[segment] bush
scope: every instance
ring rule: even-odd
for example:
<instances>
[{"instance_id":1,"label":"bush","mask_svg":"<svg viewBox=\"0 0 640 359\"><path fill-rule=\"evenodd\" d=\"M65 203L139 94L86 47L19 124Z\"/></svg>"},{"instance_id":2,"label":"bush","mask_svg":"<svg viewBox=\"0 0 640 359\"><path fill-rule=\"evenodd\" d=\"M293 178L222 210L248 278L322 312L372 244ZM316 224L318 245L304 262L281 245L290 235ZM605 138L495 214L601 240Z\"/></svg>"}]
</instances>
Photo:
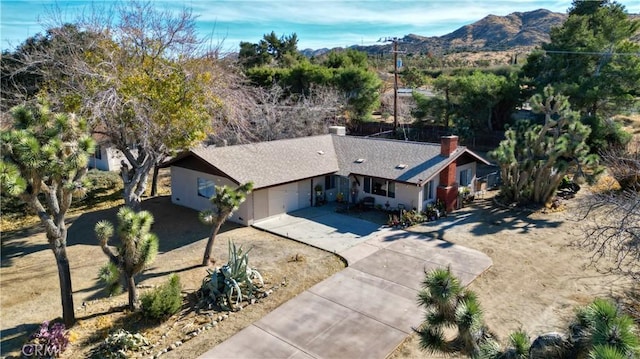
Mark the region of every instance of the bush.
<instances>
[{"instance_id":1,"label":"bush","mask_svg":"<svg viewBox=\"0 0 640 359\"><path fill-rule=\"evenodd\" d=\"M69 343L69 335L65 328L64 324L60 323L56 323L49 327L49 321L45 321L35 333L31 335L29 343L37 353L43 353L44 355L59 356L67 347Z\"/></svg>"},{"instance_id":2,"label":"bush","mask_svg":"<svg viewBox=\"0 0 640 359\"><path fill-rule=\"evenodd\" d=\"M142 311L144 316L151 319L162 320L167 318L176 313L181 309L182 305L181 286L179 277L175 274L172 274L167 283L146 293L141 297Z\"/></svg>"},{"instance_id":3,"label":"bush","mask_svg":"<svg viewBox=\"0 0 640 359\"><path fill-rule=\"evenodd\" d=\"M92 169L87 172L85 179L90 190L103 189L115 189L122 185L122 180L120 176L117 172L107 171L103 171L95 169Z\"/></svg>"},{"instance_id":4,"label":"bush","mask_svg":"<svg viewBox=\"0 0 640 359\"><path fill-rule=\"evenodd\" d=\"M117 331L110 333L106 339L97 347L92 351L91 356L92 358L123 359L129 358L126 351L139 351L150 344L148 340L141 334L137 333L131 333L123 329L118 329Z\"/></svg>"},{"instance_id":5,"label":"bush","mask_svg":"<svg viewBox=\"0 0 640 359\"><path fill-rule=\"evenodd\" d=\"M617 123L610 120L606 120L599 117L587 116L582 119L582 122L590 127L591 131L586 142L592 153L597 153L608 149L623 148L630 142L632 135L628 133Z\"/></svg>"}]
</instances>

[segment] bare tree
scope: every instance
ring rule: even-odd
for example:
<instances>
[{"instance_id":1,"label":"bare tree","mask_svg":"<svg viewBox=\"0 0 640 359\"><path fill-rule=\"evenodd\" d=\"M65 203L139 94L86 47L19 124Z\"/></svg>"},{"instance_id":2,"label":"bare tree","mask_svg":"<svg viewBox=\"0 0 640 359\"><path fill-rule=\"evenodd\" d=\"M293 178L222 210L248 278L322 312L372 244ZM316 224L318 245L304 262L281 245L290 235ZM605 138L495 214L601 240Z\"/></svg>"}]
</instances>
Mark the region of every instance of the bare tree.
<instances>
[{"instance_id":1,"label":"bare tree","mask_svg":"<svg viewBox=\"0 0 640 359\"><path fill-rule=\"evenodd\" d=\"M224 117L216 120L216 129L209 139L209 143L218 145L257 142L324 134L328 133L328 126L340 123L337 116L340 110L339 94L335 89L327 87L313 87L308 96L287 94L284 88L275 85L268 89L254 88L239 85L235 88L217 89L224 92L224 110L218 113Z\"/></svg>"},{"instance_id":2,"label":"bare tree","mask_svg":"<svg viewBox=\"0 0 640 359\"><path fill-rule=\"evenodd\" d=\"M592 252L593 262L601 269L627 274L634 278L640 279L640 182L638 182L640 163L638 152L629 147L627 151L608 152L602 155L603 161L606 165L609 173L618 180L623 187L607 189L597 192L593 192L585 198L580 207L582 211L580 219L584 221L583 232L584 236L578 243Z\"/></svg>"}]
</instances>

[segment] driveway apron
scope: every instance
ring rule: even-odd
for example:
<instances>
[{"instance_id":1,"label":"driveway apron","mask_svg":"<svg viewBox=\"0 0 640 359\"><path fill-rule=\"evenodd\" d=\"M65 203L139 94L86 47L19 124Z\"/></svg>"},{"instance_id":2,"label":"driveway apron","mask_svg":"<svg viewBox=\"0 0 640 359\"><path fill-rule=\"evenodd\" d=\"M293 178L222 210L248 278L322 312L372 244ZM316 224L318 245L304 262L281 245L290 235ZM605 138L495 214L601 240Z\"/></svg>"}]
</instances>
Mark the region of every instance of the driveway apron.
<instances>
[{"instance_id":1,"label":"driveway apron","mask_svg":"<svg viewBox=\"0 0 640 359\"><path fill-rule=\"evenodd\" d=\"M308 208L303 210L265 220L253 225L258 228L338 254L346 260L348 267L293 298L262 318L204 354L200 358L386 358L423 320L423 310L417 306L416 298L426 270L447 266L467 285L492 265L491 259L481 252L423 235L381 227L373 223L322 209Z\"/></svg>"}]
</instances>

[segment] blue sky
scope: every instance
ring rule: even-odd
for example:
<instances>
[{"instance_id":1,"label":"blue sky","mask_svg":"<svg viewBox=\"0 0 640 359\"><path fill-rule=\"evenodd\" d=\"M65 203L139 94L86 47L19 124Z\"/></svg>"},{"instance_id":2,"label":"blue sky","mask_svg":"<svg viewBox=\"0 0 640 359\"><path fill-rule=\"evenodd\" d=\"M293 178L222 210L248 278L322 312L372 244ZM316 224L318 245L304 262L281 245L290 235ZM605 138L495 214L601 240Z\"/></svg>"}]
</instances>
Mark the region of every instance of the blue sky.
<instances>
[{"instance_id":1,"label":"blue sky","mask_svg":"<svg viewBox=\"0 0 640 359\"><path fill-rule=\"evenodd\" d=\"M489 14L504 15L518 11L522 12L543 8L558 12L566 12L572 1L536 0L454 0L450 1L406 0L253 0L249 1L219 0L179 0L169 1L160 0L152 2L160 8L177 11L183 7L191 8L198 17L197 26L201 36L208 36L216 43L224 40L223 49L236 49L240 41L256 42L266 33L274 31L279 35L298 33L299 49L344 46L357 44L372 45L381 37L401 37L410 33L426 36L437 36L446 34L462 26L478 20ZM2 49L12 49L26 38L44 30L53 5L58 7L63 20L72 21L78 14L91 9L92 1L76 0L72 1L26 0L0 0L0 41ZM620 0L629 13L640 13L640 0ZM111 4L108 0L94 2L100 6Z\"/></svg>"}]
</instances>

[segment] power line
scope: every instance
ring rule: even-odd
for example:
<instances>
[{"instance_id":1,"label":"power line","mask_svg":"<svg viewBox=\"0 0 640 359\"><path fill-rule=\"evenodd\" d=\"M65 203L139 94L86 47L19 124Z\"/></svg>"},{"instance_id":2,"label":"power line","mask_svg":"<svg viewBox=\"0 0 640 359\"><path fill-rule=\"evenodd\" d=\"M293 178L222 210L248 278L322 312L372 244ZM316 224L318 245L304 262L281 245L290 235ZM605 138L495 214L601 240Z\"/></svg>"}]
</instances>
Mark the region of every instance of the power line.
<instances>
[{"instance_id":1,"label":"power line","mask_svg":"<svg viewBox=\"0 0 640 359\"><path fill-rule=\"evenodd\" d=\"M614 56L619 55L622 56L640 56L640 52L632 53L609 52L598 52L580 51L558 50L541 50L546 53L557 54L570 54L587 55L591 55Z\"/></svg>"}]
</instances>

